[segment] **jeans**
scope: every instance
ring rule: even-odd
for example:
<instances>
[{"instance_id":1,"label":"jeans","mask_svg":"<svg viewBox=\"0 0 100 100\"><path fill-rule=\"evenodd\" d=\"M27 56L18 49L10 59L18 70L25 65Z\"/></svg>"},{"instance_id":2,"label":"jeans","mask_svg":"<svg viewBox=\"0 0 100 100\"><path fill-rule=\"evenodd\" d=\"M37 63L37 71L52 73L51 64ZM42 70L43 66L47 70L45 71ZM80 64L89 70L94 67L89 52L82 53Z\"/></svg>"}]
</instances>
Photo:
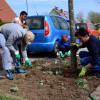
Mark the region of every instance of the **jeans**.
<instances>
[{"instance_id":1,"label":"jeans","mask_svg":"<svg viewBox=\"0 0 100 100\"><path fill-rule=\"evenodd\" d=\"M91 64L93 65L93 60L89 53L90 52L85 51L81 51L79 54L80 60L81 65L85 66L90 63ZM96 64L97 65L94 65L92 69L95 70L100 70L100 65ZM100 61L99 60L99 62L100 62Z\"/></svg>"}]
</instances>

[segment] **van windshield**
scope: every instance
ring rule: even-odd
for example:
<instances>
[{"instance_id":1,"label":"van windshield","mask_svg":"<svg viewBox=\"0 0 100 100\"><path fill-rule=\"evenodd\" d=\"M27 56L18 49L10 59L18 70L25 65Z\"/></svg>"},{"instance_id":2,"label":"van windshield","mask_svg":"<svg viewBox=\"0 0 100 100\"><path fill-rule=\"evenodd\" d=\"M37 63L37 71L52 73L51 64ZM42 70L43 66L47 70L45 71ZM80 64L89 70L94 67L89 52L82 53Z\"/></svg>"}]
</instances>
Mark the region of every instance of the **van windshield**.
<instances>
[{"instance_id":1,"label":"van windshield","mask_svg":"<svg viewBox=\"0 0 100 100\"><path fill-rule=\"evenodd\" d=\"M36 16L27 18L26 22L29 27L30 30L34 30L32 29L37 30L44 29L44 17L40 16L38 16L34 17Z\"/></svg>"}]
</instances>

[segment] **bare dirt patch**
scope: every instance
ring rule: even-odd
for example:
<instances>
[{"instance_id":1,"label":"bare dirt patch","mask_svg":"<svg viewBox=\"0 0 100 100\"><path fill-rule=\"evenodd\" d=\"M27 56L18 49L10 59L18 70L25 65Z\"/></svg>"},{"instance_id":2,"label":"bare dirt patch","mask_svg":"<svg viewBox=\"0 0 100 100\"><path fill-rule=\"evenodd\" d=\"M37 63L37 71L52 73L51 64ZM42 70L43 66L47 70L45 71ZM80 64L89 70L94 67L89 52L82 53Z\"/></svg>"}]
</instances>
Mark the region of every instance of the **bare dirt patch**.
<instances>
[{"instance_id":1,"label":"bare dirt patch","mask_svg":"<svg viewBox=\"0 0 100 100\"><path fill-rule=\"evenodd\" d=\"M88 92L83 89L79 88L77 84L76 85L77 78L70 74L69 75L68 77L64 77L65 72L67 72L64 70L69 68L69 62L68 58L66 61L60 61L53 59L40 59L42 60L37 60L33 62L33 66L31 67L25 68L28 69L30 72L26 74L17 74L15 75L15 79L12 81L5 79L0 80L0 91L1 91L8 94L25 98L28 100L87 100L89 93L91 93L100 83L100 79L93 76L86 76L85 79L87 80L89 88L89 92ZM9 90L13 87L17 87L17 89L18 90L14 91ZM67 60L67 64L66 62ZM24 100L23 98L22 100Z\"/></svg>"}]
</instances>

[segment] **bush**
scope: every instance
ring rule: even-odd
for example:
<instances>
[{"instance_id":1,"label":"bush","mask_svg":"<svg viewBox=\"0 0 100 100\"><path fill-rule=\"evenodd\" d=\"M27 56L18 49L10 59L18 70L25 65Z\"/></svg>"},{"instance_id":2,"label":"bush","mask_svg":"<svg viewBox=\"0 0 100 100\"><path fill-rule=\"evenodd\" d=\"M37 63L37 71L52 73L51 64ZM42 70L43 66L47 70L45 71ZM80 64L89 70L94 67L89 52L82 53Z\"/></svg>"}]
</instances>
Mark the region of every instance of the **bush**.
<instances>
[{"instance_id":1,"label":"bush","mask_svg":"<svg viewBox=\"0 0 100 100\"><path fill-rule=\"evenodd\" d=\"M15 100L10 97L1 95L0 95L0 100Z\"/></svg>"},{"instance_id":2,"label":"bush","mask_svg":"<svg viewBox=\"0 0 100 100\"><path fill-rule=\"evenodd\" d=\"M0 26L5 23L0 19Z\"/></svg>"}]
</instances>

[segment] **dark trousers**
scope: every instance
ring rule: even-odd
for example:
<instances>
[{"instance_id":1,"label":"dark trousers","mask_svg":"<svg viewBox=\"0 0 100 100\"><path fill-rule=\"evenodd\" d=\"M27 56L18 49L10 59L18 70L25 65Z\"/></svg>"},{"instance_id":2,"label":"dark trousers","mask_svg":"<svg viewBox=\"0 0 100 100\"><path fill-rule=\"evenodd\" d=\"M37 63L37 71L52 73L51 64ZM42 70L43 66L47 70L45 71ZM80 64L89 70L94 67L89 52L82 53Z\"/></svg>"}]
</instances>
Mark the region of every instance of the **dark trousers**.
<instances>
[{"instance_id":1,"label":"dark trousers","mask_svg":"<svg viewBox=\"0 0 100 100\"><path fill-rule=\"evenodd\" d=\"M90 63L91 64L93 65L93 60L89 53L90 52L85 51L81 51L79 54L80 60L81 65L85 66ZM96 70L100 70L100 65L96 64L97 65L94 65L92 69ZM99 60L99 62L100 62L100 61Z\"/></svg>"}]
</instances>

